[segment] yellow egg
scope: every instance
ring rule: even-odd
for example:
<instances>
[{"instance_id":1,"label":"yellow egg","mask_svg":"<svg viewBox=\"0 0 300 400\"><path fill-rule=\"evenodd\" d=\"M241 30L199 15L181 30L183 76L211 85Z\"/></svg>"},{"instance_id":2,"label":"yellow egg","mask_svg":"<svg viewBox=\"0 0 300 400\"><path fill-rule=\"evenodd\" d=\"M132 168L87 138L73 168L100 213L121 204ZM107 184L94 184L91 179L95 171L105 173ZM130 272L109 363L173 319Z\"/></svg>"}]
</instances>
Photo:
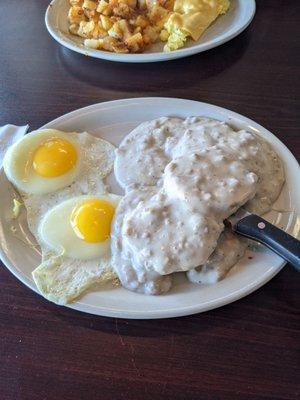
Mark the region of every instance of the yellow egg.
<instances>
[{"instance_id":1,"label":"yellow egg","mask_svg":"<svg viewBox=\"0 0 300 400\"><path fill-rule=\"evenodd\" d=\"M57 177L63 175L68 172L75 167L77 160L77 150L71 142L61 138L53 137L40 145L36 150L33 155L33 167L36 173L41 176L49 178Z\"/></svg>"},{"instance_id":2,"label":"yellow egg","mask_svg":"<svg viewBox=\"0 0 300 400\"><path fill-rule=\"evenodd\" d=\"M43 261L32 273L35 282L39 290L44 297L59 304L65 304L73 300L92 285L96 283L104 283L117 277L111 267L110 232L115 210L121 197L107 192L105 195L89 195L73 197L60 203L49 210L39 223L37 229L34 233L41 248Z\"/></svg>"},{"instance_id":3,"label":"yellow egg","mask_svg":"<svg viewBox=\"0 0 300 400\"><path fill-rule=\"evenodd\" d=\"M108 239L110 235L111 225L115 209L113 205L107 201L102 199L91 199L85 201L74 208L71 215L71 224L76 235L87 243L101 243Z\"/></svg>"},{"instance_id":4,"label":"yellow egg","mask_svg":"<svg viewBox=\"0 0 300 400\"><path fill-rule=\"evenodd\" d=\"M43 195L55 192L59 190L67 187L75 182L81 182L81 186L90 185L93 180L96 184L111 171L114 158L114 146L102 139L93 136L87 133L66 132L50 129L43 129L45 130L35 131L30 133L9 148L4 158L3 165L7 177L20 192L29 195Z\"/></svg>"},{"instance_id":5,"label":"yellow egg","mask_svg":"<svg viewBox=\"0 0 300 400\"><path fill-rule=\"evenodd\" d=\"M115 147L107 141L93 136L88 133L64 132L51 129L46 129L30 133L9 148L5 156L3 165L6 176L19 192L27 212L28 227L35 237L40 247L42 255L42 262L31 274L41 294L50 300L60 304L64 304L73 300L94 283L106 282L116 277L110 266L110 228L115 210L120 197L106 192L106 184L104 180L112 172L115 155ZM18 215L18 204L14 204L14 216Z\"/></svg>"},{"instance_id":6,"label":"yellow egg","mask_svg":"<svg viewBox=\"0 0 300 400\"><path fill-rule=\"evenodd\" d=\"M100 257L105 254L110 254L110 231L115 209L119 201L119 196L111 194L107 194L99 196L79 196L62 202L47 212L40 224L39 229L39 236L44 245L55 251L59 255L62 251L65 256L76 259L85 260Z\"/></svg>"}]
</instances>

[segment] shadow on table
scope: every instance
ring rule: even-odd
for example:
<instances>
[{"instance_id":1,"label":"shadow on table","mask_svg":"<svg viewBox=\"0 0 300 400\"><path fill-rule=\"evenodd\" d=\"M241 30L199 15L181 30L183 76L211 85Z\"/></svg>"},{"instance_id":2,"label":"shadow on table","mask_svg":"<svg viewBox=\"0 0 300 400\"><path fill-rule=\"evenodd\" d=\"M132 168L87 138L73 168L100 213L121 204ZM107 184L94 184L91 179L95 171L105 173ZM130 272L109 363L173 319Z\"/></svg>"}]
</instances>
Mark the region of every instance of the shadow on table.
<instances>
[{"instance_id":1,"label":"shadow on table","mask_svg":"<svg viewBox=\"0 0 300 400\"><path fill-rule=\"evenodd\" d=\"M217 75L229 68L242 57L248 46L251 32L246 31L235 39L217 48L189 57L171 61L155 63L119 63L96 59L73 52L63 47L59 47L58 54L58 60L67 71L76 78L89 84L98 87L111 90L133 92L146 90L151 92L155 90L188 88L193 86L196 80L204 80Z\"/></svg>"}]
</instances>

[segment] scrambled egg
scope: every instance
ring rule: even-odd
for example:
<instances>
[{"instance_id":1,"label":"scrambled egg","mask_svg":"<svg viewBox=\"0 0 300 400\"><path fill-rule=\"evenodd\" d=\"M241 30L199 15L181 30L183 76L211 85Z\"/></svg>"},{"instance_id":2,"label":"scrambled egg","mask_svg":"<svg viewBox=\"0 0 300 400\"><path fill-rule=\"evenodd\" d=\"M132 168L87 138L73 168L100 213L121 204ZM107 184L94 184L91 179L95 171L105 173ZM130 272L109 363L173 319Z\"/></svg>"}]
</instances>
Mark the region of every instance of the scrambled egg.
<instances>
[{"instance_id":1,"label":"scrambled egg","mask_svg":"<svg viewBox=\"0 0 300 400\"><path fill-rule=\"evenodd\" d=\"M175 0L174 7L174 11L170 16L165 24L165 32L163 31L160 36L161 41L167 38L167 43L164 48L164 51L172 51L184 46L185 42L189 36L196 41L219 15L227 12L229 8L230 4L229 0Z\"/></svg>"}]
</instances>

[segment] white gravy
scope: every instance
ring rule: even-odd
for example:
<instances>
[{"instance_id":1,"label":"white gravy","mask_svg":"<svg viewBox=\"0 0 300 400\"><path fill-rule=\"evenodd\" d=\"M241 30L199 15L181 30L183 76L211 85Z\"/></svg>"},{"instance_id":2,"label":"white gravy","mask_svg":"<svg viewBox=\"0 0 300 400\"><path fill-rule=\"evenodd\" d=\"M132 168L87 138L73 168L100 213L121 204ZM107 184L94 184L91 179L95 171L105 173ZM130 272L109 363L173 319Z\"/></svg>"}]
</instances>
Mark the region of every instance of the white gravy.
<instances>
[{"instance_id":1,"label":"white gravy","mask_svg":"<svg viewBox=\"0 0 300 400\"><path fill-rule=\"evenodd\" d=\"M224 278L228 271L243 257L248 244L247 240L236 236L229 230L226 228L219 238L216 249L204 264L187 272L187 277L191 282L199 284L212 284Z\"/></svg>"},{"instance_id":2,"label":"white gravy","mask_svg":"<svg viewBox=\"0 0 300 400\"><path fill-rule=\"evenodd\" d=\"M216 280L222 278L227 271L239 258L240 251L239 240L227 234L221 236L217 247L218 239L224 228L223 221L243 205L253 211L266 212L278 196L284 181L284 173L280 160L269 144L256 135L242 130L237 132L224 123L210 119L193 117L185 120L177 118L162 118L141 124L125 138L118 149L115 164L115 174L120 185L125 189L126 193L117 209L112 230L112 264L123 285L132 290L154 294L163 293L171 287L170 273L181 271L191 271L188 278L194 281L207 281L213 279L202 277L205 272L214 269Z\"/></svg>"}]
</instances>

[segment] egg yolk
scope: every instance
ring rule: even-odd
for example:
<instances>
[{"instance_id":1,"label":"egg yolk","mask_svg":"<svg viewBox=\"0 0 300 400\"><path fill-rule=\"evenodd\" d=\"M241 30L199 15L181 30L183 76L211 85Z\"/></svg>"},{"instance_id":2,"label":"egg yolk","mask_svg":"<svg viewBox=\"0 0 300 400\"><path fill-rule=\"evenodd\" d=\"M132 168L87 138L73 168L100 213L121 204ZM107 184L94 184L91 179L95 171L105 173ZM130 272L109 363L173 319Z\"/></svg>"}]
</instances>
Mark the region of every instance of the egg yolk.
<instances>
[{"instance_id":1,"label":"egg yolk","mask_svg":"<svg viewBox=\"0 0 300 400\"><path fill-rule=\"evenodd\" d=\"M71 216L71 225L76 235L81 239L89 243L97 243L105 241L110 237L111 225L115 210L114 206L105 200L97 199L92 199L84 202L84 203L77 206L73 209Z\"/></svg>"},{"instance_id":2,"label":"egg yolk","mask_svg":"<svg viewBox=\"0 0 300 400\"><path fill-rule=\"evenodd\" d=\"M72 143L64 139L58 138L51 138L39 146L35 152L33 156L33 167L36 173L42 177L51 178L57 177L62 175L66 173L72 169L75 165L77 161L77 152L75 148Z\"/></svg>"}]
</instances>

